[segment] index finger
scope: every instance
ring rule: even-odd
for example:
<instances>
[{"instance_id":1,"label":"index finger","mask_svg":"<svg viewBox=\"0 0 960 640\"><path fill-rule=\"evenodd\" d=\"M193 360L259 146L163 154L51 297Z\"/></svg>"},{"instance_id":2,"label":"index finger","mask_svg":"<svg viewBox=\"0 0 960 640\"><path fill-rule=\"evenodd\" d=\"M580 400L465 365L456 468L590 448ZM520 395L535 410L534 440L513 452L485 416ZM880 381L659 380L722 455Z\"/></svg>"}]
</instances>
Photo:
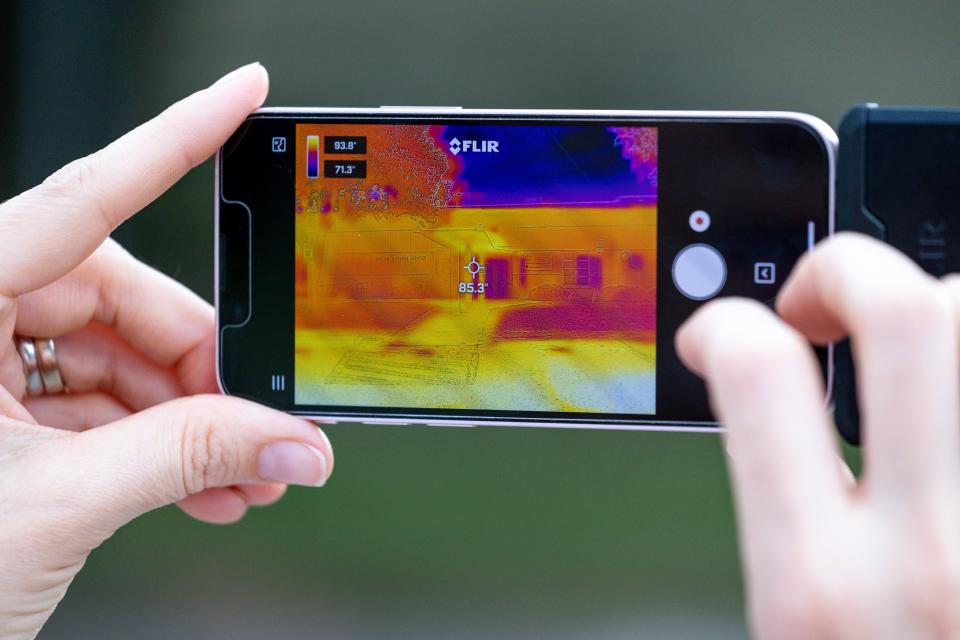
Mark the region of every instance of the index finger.
<instances>
[{"instance_id":1,"label":"index finger","mask_svg":"<svg viewBox=\"0 0 960 640\"><path fill-rule=\"evenodd\" d=\"M3 240L3 249L0 253L0 298L12 298L50 283L71 270L93 252L119 224L155 199L191 169L213 154L250 112L261 105L267 94L268 78L265 70L258 62L235 70L210 87L192 94L101 150L67 165L38 186L0 205L0 236Z\"/></svg>"},{"instance_id":2,"label":"index finger","mask_svg":"<svg viewBox=\"0 0 960 640\"><path fill-rule=\"evenodd\" d=\"M876 495L888 496L911 508L918 504L918 496L934 495L946 488L953 492L960 483L960 412L957 322L947 290L907 257L888 246L861 235L843 233L824 241L817 249L802 258L779 294L778 307L783 318L805 335L816 341L836 340L849 334L857 370L857 387L862 419L867 485L883 487Z\"/></svg>"},{"instance_id":3,"label":"index finger","mask_svg":"<svg viewBox=\"0 0 960 640\"><path fill-rule=\"evenodd\" d=\"M732 477L748 549L753 548L753 536L781 541L800 525L814 526L825 513L835 512L846 500L847 488L838 469L839 452L825 406L825 389L813 351L803 338L762 305L752 301L723 298L700 308L676 334L677 351L686 365L705 380L710 392L711 404L719 421L726 427Z\"/></svg>"}]
</instances>

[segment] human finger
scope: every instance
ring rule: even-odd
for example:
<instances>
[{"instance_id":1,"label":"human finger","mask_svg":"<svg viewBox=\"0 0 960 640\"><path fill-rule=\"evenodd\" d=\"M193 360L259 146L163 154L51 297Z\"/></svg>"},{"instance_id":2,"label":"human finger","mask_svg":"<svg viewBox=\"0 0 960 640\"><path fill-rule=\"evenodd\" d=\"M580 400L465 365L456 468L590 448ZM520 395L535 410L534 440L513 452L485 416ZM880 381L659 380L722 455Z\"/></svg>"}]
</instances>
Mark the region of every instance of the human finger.
<instances>
[{"instance_id":1,"label":"human finger","mask_svg":"<svg viewBox=\"0 0 960 640\"><path fill-rule=\"evenodd\" d=\"M960 359L957 320L947 289L896 250L858 234L838 234L801 259L780 293L777 306L783 318L807 336L820 341L834 341L849 334L857 370L857 384L865 447L865 479L883 495L899 499L900 504L915 505L931 488L938 496L944 488L960 492Z\"/></svg>"},{"instance_id":2,"label":"human finger","mask_svg":"<svg viewBox=\"0 0 960 640\"><path fill-rule=\"evenodd\" d=\"M958 329L960 329L960 274L949 274L941 279L947 291L957 321Z\"/></svg>"},{"instance_id":3,"label":"human finger","mask_svg":"<svg viewBox=\"0 0 960 640\"><path fill-rule=\"evenodd\" d=\"M101 325L93 324L55 340L57 362L63 381L71 391L80 393L101 391L111 395L135 411L141 410L184 395L179 383L173 371L159 366L135 351L109 329Z\"/></svg>"},{"instance_id":4,"label":"human finger","mask_svg":"<svg viewBox=\"0 0 960 640\"><path fill-rule=\"evenodd\" d=\"M211 306L179 282L137 260L110 238L71 273L44 287L19 297L15 330L18 335L61 337L95 322L111 327L124 341L162 367L171 367L186 353L213 332L214 316Z\"/></svg>"},{"instance_id":5,"label":"human finger","mask_svg":"<svg viewBox=\"0 0 960 640\"><path fill-rule=\"evenodd\" d=\"M198 520L212 524L231 524L243 518L247 511L249 505L247 497L235 487L214 487L193 495L188 496L177 503L178 507L188 515Z\"/></svg>"},{"instance_id":6,"label":"human finger","mask_svg":"<svg viewBox=\"0 0 960 640\"><path fill-rule=\"evenodd\" d=\"M266 483L262 484L243 484L230 487L208 489L178 501L177 506L193 518L213 524L227 524L235 522L242 518L250 506L266 506L274 503L282 497L286 490L286 485L275 483Z\"/></svg>"},{"instance_id":7,"label":"human finger","mask_svg":"<svg viewBox=\"0 0 960 640\"><path fill-rule=\"evenodd\" d=\"M292 483L317 486L325 483L333 466L333 454L328 439L315 427L306 421L241 399L219 396L195 396L164 403L110 424L77 435L64 445L58 445L36 461L37 482L53 482L69 478L68 485L53 488L70 496L72 503L84 508L75 517L104 537L127 521L148 510L183 499L209 489L261 483ZM85 520L87 512L97 515Z\"/></svg>"},{"instance_id":8,"label":"human finger","mask_svg":"<svg viewBox=\"0 0 960 640\"><path fill-rule=\"evenodd\" d=\"M676 339L678 353L685 364L706 381L714 413L725 429L730 465L744 537L750 547L754 538L767 541L793 534L799 525L814 526L818 518L843 504L848 488L837 469L839 452L825 406L825 390L817 361L807 342L760 303L739 299L721 299L702 307L679 329ZM753 556L779 553L777 546L751 550Z\"/></svg>"},{"instance_id":9,"label":"human finger","mask_svg":"<svg viewBox=\"0 0 960 640\"><path fill-rule=\"evenodd\" d=\"M108 394L100 392L90 392L31 397L24 399L24 406L39 424L72 431L83 431L125 418L131 414L130 409Z\"/></svg>"},{"instance_id":10,"label":"human finger","mask_svg":"<svg viewBox=\"0 0 960 640\"><path fill-rule=\"evenodd\" d=\"M234 488L239 491L246 497L247 501L250 506L267 506L275 503L281 499L287 490L287 485L280 483L265 483L261 484L240 484Z\"/></svg>"},{"instance_id":11,"label":"human finger","mask_svg":"<svg viewBox=\"0 0 960 640\"><path fill-rule=\"evenodd\" d=\"M213 154L227 139L250 112L261 105L267 94L268 78L263 67L256 63L233 71L213 85L189 96L99 151L68 164L38 186L0 205L0 236L4 241L4 249L0 254L0 297L8 300L49 283L64 275L90 255L119 224L154 200L192 168Z\"/></svg>"}]
</instances>

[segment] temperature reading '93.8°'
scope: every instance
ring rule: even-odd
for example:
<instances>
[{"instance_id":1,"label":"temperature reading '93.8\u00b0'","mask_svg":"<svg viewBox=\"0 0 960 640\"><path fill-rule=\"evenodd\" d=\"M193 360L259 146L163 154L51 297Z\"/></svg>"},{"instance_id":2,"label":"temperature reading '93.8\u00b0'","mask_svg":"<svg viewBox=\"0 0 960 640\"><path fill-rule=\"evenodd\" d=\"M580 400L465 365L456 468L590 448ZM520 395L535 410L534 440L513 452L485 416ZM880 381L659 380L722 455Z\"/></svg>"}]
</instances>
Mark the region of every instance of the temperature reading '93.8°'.
<instances>
[{"instance_id":1,"label":"temperature reading '93.8\u00b0'","mask_svg":"<svg viewBox=\"0 0 960 640\"><path fill-rule=\"evenodd\" d=\"M348 154L362 155L367 153L367 140L366 136L324 136L324 152L327 154Z\"/></svg>"}]
</instances>

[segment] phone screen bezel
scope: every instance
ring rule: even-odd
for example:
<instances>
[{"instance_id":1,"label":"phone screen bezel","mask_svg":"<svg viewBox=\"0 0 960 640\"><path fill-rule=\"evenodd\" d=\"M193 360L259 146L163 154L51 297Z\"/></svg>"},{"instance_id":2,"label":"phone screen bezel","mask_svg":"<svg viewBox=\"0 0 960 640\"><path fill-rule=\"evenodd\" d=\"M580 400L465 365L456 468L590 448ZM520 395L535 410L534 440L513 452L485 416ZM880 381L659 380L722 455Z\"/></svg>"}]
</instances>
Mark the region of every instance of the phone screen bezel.
<instances>
[{"instance_id":1,"label":"phone screen bezel","mask_svg":"<svg viewBox=\"0 0 960 640\"><path fill-rule=\"evenodd\" d=\"M224 377L224 331L238 326L224 321L220 309L231 301L221 299L222 268L220 246L221 203L235 205L235 201L223 198L223 152L243 139L243 134L236 134L216 156L215 206L217 231L215 235L216 271L215 290L218 333L216 343L217 377L221 390L265 403L297 415L320 420L404 424L413 422L444 425L489 424L516 426L538 426L681 430L714 430L718 426L709 415L704 415L705 397L701 398L695 416L661 417L659 396L661 370L660 351L663 336L661 332L660 291L670 277L663 267L665 256L660 254L660 225L658 221L658 274L657 367L658 413L651 415L599 414L338 406L299 406L293 404L293 357L292 248L287 250L290 264L282 268L283 254L278 252L270 262L274 271L288 270L289 278L278 277L272 287L262 287L254 294L253 213L245 206L251 221L249 271L251 299L257 301L289 282L290 293L288 329L274 328L255 343L272 345L271 351L262 350L258 364L283 352L289 353L288 374L284 392L278 393L267 387L267 373L259 369L262 385L246 385L246 390L231 389ZM812 116L786 112L659 112L627 111L537 111L437 109L303 109L271 108L255 112L247 122L270 120L294 125L298 121L326 121L372 123L474 122L488 124L515 124L601 123L611 126L657 126L729 124L760 126L773 124L797 127L811 136L821 150L826 233L832 235L834 222L834 181L836 158L836 136L826 124ZM832 350L823 353L825 376L832 377ZM671 375L685 375L677 369ZM239 367L245 374L250 368Z\"/></svg>"}]
</instances>

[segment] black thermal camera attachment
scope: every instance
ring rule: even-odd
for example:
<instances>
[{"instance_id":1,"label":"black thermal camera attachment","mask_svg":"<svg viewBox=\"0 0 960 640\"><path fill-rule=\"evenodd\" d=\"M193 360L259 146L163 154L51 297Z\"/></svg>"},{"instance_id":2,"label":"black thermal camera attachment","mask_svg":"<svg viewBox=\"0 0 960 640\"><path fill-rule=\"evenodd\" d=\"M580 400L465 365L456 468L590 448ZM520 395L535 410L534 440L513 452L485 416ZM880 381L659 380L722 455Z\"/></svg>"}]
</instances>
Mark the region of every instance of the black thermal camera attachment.
<instances>
[{"instance_id":1,"label":"black thermal camera attachment","mask_svg":"<svg viewBox=\"0 0 960 640\"><path fill-rule=\"evenodd\" d=\"M836 211L836 231L849 230L867 234L891 245L910 257L926 271L938 277L951 272L960 272L960 207L957 199L960 188L960 109L881 107L874 104L862 104L849 111L840 124ZM854 371L849 341L836 345L833 389L836 421L842 436L852 444L860 444L859 415Z\"/></svg>"}]
</instances>

